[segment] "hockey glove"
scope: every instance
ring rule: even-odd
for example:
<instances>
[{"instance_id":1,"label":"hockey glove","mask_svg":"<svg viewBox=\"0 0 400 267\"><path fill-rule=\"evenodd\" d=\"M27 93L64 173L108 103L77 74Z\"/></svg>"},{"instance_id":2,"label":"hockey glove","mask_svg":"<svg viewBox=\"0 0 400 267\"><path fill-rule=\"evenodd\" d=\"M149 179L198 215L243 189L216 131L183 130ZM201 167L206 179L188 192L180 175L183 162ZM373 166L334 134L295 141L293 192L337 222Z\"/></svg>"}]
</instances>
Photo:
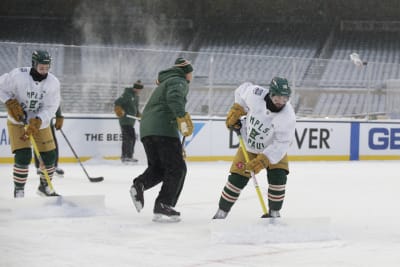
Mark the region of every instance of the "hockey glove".
<instances>
[{"instance_id":1,"label":"hockey glove","mask_svg":"<svg viewBox=\"0 0 400 267\"><path fill-rule=\"evenodd\" d=\"M29 136L38 133L41 125L42 124L42 120L38 117L34 118L31 118L29 121L29 123L25 131L25 136Z\"/></svg>"},{"instance_id":2,"label":"hockey glove","mask_svg":"<svg viewBox=\"0 0 400 267\"><path fill-rule=\"evenodd\" d=\"M124 116L125 114L125 112L122 107L117 105L116 107L115 105L114 111L117 117L119 117L119 118Z\"/></svg>"},{"instance_id":3,"label":"hockey glove","mask_svg":"<svg viewBox=\"0 0 400 267\"><path fill-rule=\"evenodd\" d=\"M228 129L235 128L237 129L240 128L240 124L238 124L238 120L239 121L241 116L246 115L246 113L243 107L237 103L234 103L229 112L228 113L226 120L226 125Z\"/></svg>"},{"instance_id":4,"label":"hockey glove","mask_svg":"<svg viewBox=\"0 0 400 267\"><path fill-rule=\"evenodd\" d=\"M61 129L63 125L64 117L62 116L58 117L56 117L55 125L54 126L56 130L60 130Z\"/></svg>"},{"instance_id":5,"label":"hockey glove","mask_svg":"<svg viewBox=\"0 0 400 267\"><path fill-rule=\"evenodd\" d=\"M263 169L267 168L269 164L269 159L262 153L261 153L257 155L257 157L250 161L246 164L246 168L248 171L252 171L256 174L260 172Z\"/></svg>"},{"instance_id":6,"label":"hockey glove","mask_svg":"<svg viewBox=\"0 0 400 267\"><path fill-rule=\"evenodd\" d=\"M5 102L9 114L14 120L18 121L22 121L24 117L23 109L22 108L18 101L15 99L10 99Z\"/></svg>"},{"instance_id":7,"label":"hockey glove","mask_svg":"<svg viewBox=\"0 0 400 267\"><path fill-rule=\"evenodd\" d=\"M179 130L183 136L190 136L193 132L194 127L190 116L189 113L186 112L184 116L176 118Z\"/></svg>"}]
</instances>

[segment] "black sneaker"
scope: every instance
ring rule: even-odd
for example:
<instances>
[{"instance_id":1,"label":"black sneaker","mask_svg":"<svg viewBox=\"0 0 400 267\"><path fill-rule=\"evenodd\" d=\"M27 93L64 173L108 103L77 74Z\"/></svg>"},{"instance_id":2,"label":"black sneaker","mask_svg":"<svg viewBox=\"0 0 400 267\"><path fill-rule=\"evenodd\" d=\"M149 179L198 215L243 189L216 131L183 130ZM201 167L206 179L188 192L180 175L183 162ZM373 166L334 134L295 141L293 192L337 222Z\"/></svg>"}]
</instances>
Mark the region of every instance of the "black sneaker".
<instances>
[{"instance_id":1,"label":"black sneaker","mask_svg":"<svg viewBox=\"0 0 400 267\"><path fill-rule=\"evenodd\" d=\"M136 181L133 182L133 184L130 189L130 194L134 205L137 211L138 212L139 212L143 209L144 205L144 185L136 180Z\"/></svg>"},{"instance_id":2,"label":"black sneaker","mask_svg":"<svg viewBox=\"0 0 400 267\"><path fill-rule=\"evenodd\" d=\"M122 163L127 165L137 163L138 161L138 159L132 158L125 158L121 159Z\"/></svg>"},{"instance_id":3,"label":"black sneaker","mask_svg":"<svg viewBox=\"0 0 400 267\"><path fill-rule=\"evenodd\" d=\"M55 174L58 176L64 176L64 172L63 169L56 167L55 170Z\"/></svg>"},{"instance_id":4,"label":"black sneaker","mask_svg":"<svg viewBox=\"0 0 400 267\"><path fill-rule=\"evenodd\" d=\"M20 188L16 187L14 189L14 198L24 198L24 188Z\"/></svg>"},{"instance_id":5,"label":"black sneaker","mask_svg":"<svg viewBox=\"0 0 400 267\"><path fill-rule=\"evenodd\" d=\"M45 185L41 183L38 188L37 193L38 194L41 196L49 197L52 196L61 196L58 194L47 185Z\"/></svg>"},{"instance_id":6,"label":"black sneaker","mask_svg":"<svg viewBox=\"0 0 400 267\"><path fill-rule=\"evenodd\" d=\"M156 202L154 208L153 212L154 214L153 221L158 222L179 222L180 220L180 212L179 212L175 210L170 206L162 203Z\"/></svg>"}]
</instances>

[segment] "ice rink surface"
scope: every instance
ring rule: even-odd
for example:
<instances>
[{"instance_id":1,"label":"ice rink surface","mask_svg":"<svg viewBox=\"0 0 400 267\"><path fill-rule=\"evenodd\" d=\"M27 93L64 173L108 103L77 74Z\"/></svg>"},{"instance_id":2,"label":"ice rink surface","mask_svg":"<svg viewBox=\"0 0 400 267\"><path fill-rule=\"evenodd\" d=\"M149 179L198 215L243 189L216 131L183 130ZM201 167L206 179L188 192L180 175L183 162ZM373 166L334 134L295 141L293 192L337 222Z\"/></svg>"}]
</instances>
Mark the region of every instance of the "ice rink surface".
<instances>
[{"instance_id":1,"label":"ice rink surface","mask_svg":"<svg viewBox=\"0 0 400 267\"><path fill-rule=\"evenodd\" d=\"M230 162L188 163L188 173L183 192L176 208L183 215L180 223L152 223L152 208L159 186L145 192L145 206L141 213L136 212L128 193L132 178L141 173L147 167L143 164L126 166L114 161L92 160L83 164L91 176L104 176L105 180L100 183L89 183L79 164L61 164L66 173L64 178L54 177L53 183L57 191L68 199L73 199L72 203L47 203L35 193L38 183L36 172L32 165L26 189L26 197L22 200L13 200L12 165L0 163L0 267L63 267L69 266L93 267L112 266L119 267L172 266L176 267L271 266L400 266L400 217L398 213L400 202L400 161L328 162L292 162L281 222L272 223L268 220L259 218L262 212L253 184L249 182L226 220L218 221L210 220L216 211L221 191L226 181ZM256 176L265 197L266 187L265 171Z\"/></svg>"}]
</instances>

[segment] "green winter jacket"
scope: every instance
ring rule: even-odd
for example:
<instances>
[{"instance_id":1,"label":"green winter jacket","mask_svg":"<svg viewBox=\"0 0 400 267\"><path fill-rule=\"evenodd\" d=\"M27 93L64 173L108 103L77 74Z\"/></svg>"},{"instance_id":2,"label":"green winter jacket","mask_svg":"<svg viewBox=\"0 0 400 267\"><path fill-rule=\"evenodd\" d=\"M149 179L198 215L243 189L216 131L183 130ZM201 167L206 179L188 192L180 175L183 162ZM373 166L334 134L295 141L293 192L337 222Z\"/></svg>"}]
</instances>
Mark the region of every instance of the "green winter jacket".
<instances>
[{"instance_id":1,"label":"green winter jacket","mask_svg":"<svg viewBox=\"0 0 400 267\"><path fill-rule=\"evenodd\" d=\"M135 94L132 87L128 88L125 88L124 92L119 98L115 100L114 104L122 107L125 112L125 114L128 114L134 116L138 116L140 115L139 108L139 95ZM119 120L120 125L129 125L133 126L135 122L135 119L129 118L125 116L121 117Z\"/></svg>"},{"instance_id":2,"label":"green winter jacket","mask_svg":"<svg viewBox=\"0 0 400 267\"><path fill-rule=\"evenodd\" d=\"M187 101L186 97L189 89L188 83L185 78L185 74L181 68L173 67L172 68L159 72L158 79L159 84L154 91L151 96L143 111L140 126L140 132L141 138L148 136L162 136L175 137L179 138L179 134L176 119L178 117L183 117L185 113L185 106Z\"/></svg>"}]
</instances>

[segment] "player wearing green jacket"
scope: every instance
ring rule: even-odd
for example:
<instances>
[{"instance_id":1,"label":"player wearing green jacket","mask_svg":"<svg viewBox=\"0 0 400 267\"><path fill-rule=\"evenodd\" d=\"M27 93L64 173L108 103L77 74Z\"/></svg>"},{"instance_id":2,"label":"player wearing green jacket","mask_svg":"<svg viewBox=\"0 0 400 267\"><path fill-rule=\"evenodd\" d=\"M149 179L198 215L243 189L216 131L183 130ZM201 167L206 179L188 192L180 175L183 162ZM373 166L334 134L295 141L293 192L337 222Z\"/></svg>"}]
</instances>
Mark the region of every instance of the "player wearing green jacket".
<instances>
[{"instance_id":1,"label":"player wearing green jacket","mask_svg":"<svg viewBox=\"0 0 400 267\"><path fill-rule=\"evenodd\" d=\"M142 89L143 89L143 85L140 80L139 80L134 83L133 87L126 88L123 94L114 102L115 106L114 110L119 120L122 136L122 146L121 161L124 163L131 163L139 161L133 157L136 140L136 134L134 126L136 119L130 117L128 116L140 117L141 115L139 111L139 95Z\"/></svg>"}]
</instances>

